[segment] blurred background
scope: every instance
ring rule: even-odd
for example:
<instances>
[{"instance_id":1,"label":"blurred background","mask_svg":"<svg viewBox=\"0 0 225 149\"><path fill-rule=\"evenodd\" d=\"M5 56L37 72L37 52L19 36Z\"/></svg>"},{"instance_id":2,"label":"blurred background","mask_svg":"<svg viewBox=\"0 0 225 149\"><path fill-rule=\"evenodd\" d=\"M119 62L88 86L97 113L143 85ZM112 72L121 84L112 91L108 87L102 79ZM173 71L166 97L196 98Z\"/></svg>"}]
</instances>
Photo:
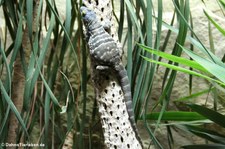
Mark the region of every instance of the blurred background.
<instances>
[{"instance_id":1,"label":"blurred background","mask_svg":"<svg viewBox=\"0 0 225 149\"><path fill-rule=\"evenodd\" d=\"M225 98L225 49L225 25L224 13L225 7L225 0L206 1L202 0L174 0L170 1L154 0L112 0L114 23L119 40L124 51L123 61L126 66L131 84L135 113L140 134L146 148L162 148L166 149L187 148L225 148L225 118L224 114ZM95 99L94 88L91 80L89 55L82 29L82 25L79 10L82 1L72 0L61 1L57 0L38 0L34 1L22 0L0 0L0 86L1 90L0 103L0 143L25 143L44 144L44 148L55 148L96 149L103 148L104 142L97 104ZM103 1L97 0L90 0L91 5L95 6Z\"/></svg>"}]
</instances>

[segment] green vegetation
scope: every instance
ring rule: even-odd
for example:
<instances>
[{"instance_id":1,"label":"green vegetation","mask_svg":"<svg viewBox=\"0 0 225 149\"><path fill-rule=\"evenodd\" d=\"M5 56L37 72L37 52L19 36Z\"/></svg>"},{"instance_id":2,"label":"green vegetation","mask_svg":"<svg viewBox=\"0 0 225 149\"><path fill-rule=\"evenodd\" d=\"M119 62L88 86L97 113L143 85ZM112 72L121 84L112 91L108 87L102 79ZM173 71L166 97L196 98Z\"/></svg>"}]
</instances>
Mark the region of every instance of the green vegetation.
<instances>
[{"instance_id":1,"label":"green vegetation","mask_svg":"<svg viewBox=\"0 0 225 149\"><path fill-rule=\"evenodd\" d=\"M2 9L6 28L2 32L0 39L0 87L1 91L0 102L0 144L13 141L18 142L45 144L45 148L60 148L70 139L71 132L73 137L69 144L75 148L100 148L103 138L99 129L100 122L98 117L94 92L91 86L88 52L82 31L82 26L79 11L80 2L73 0L66 0L66 19L60 18L59 11L55 1L51 0L26 1L22 0L0 0L0 9ZM170 25L163 20L163 1L159 0L153 4L151 0L120 0L120 14L117 18L119 38L127 51L127 69L131 84L133 96L133 104L137 121L143 123L149 136L148 140L153 142L156 147L165 148L155 135L160 127L166 127L168 136L168 148L172 149L177 140L173 139L172 128L183 129L186 133L191 133L204 139L204 144L192 144L181 147L186 149L205 148L225 148L225 135L219 132L225 129L225 117L218 107L224 109L225 98L221 94L225 95L225 53L220 59L215 53L214 41L212 29L216 28L224 37L225 29L205 10L200 10L208 20L208 25L210 48L206 48L195 32L192 18L193 14L190 10L190 0L172 0L174 11ZM188 85L188 94L173 100L172 96L175 82L178 77L178 72L188 76L188 83L183 85ZM210 107L196 103L192 99L209 94L213 95L213 103ZM159 93L156 102L152 97L154 93L154 83L159 72L163 73ZM208 84L208 88L193 91L195 78L202 79ZM169 105L173 103L181 104L188 110L171 109ZM218 6L223 14L225 10L225 0L217 0ZM219 131L209 129L208 125L219 126ZM167 48L170 40L175 41L173 48ZM167 28L165 38L163 34L163 28ZM208 3L202 0L198 3ZM208 99L202 99L206 104Z\"/></svg>"}]
</instances>

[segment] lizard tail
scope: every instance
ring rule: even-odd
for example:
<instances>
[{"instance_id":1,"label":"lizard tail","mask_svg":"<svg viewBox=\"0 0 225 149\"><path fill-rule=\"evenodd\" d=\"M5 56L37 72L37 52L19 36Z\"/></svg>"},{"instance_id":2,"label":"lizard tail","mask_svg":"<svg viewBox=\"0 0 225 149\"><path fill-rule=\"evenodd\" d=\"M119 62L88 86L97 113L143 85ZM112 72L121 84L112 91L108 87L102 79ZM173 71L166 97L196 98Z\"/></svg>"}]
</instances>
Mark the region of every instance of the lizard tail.
<instances>
[{"instance_id":1,"label":"lizard tail","mask_svg":"<svg viewBox=\"0 0 225 149\"><path fill-rule=\"evenodd\" d=\"M124 93L125 103L126 104L129 117L129 119L131 123L131 125L136 137L139 141L143 149L143 146L140 136L139 136L135 120L133 108L132 101L132 97L131 92L130 85L126 69L125 68L122 64L120 64L115 66L115 69L117 73L115 74L118 74L118 79L122 89L123 93Z\"/></svg>"}]
</instances>

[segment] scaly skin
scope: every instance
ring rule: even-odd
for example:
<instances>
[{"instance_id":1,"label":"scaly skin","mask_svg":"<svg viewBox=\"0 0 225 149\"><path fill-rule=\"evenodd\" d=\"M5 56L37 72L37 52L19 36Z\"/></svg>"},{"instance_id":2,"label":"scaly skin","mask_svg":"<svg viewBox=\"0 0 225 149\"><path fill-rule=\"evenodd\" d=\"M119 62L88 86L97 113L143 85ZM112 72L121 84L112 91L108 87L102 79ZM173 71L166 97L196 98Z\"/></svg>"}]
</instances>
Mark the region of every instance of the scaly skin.
<instances>
[{"instance_id":1,"label":"scaly skin","mask_svg":"<svg viewBox=\"0 0 225 149\"><path fill-rule=\"evenodd\" d=\"M82 6L80 9L83 18L83 22L86 28L87 34L87 40L92 60L96 62L96 69L103 70L103 69L107 69L115 71L123 92L124 94L125 101L130 122L133 129L137 138L142 146L143 147L141 140L138 134L136 125L134 117L134 114L132 106L132 99L129 80L127 74L126 70L122 64L120 56L120 50L117 45L117 44L113 39L104 29L97 19L95 13L87 8Z\"/></svg>"}]
</instances>

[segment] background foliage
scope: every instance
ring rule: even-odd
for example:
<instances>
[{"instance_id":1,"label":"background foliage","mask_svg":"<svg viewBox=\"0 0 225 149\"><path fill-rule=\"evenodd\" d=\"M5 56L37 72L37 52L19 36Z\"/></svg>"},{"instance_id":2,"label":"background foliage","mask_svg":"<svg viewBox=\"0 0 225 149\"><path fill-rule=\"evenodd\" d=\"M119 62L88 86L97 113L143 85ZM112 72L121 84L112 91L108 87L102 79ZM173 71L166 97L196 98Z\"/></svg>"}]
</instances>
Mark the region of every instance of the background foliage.
<instances>
[{"instance_id":1,"label":"background foliage","mask_svg":"<svg viewBox=\"0 0 225 149\"><path fill-rule=\"evenodd\" d=\"M103 139L100 132L96 132L99 128L99 121L90 78L88 54L84 40L79 11L80 2L73 0L66 0L66 19L60 18L56 2L52 0L27 1L23 0L0 0L0 6L3 11L6 28L0 42L0 62L1 74L0 86L1 90L0 111L0 142L6 143L10 138L10 125L17 125L16 142L44 143L46 148L60 148L72 145L75 148L99 148ZM189 0L173 0L174 12L169 25L163 19L163 0L158 0L156 4L148 0L120 0L120 13L117 17L118 29L118 36L127 51L127 69L131 84L136 117L138 122L143 122L149 136L147 142L153 142L157 148L173 148L175 142L180 140L174 140L172 128L175 127L192 133L207 140L204 145L193 145L183 146L183 148L225 148L225 136L214 130L210 130L205 126L209 123L219 125L222 130L225 126L225 118L218 108L221 103L218 99L218 91L225 93L224 89L225 81L225 55L220 59L213 53L213 37L209 34L211 45L210 50L201 42L195 33L190 10ZM178 72L189 74L189 96L176 100L188 107L188 111L172 110L168 108L171 102L171 95ZM160 95L155 103L152 98L155 76L161 66L166 67L163 75ZM214 93L214 104L211 108L192 103L190 99L199 95ZM193 75L208 80L209 86L207 90L192 91L193 81ZM157 129L165 124L167 128L169 146L165 147L156 137ZM210 34L211 28L217 28L224 37L225 31L205 10L204 12L209 21L208 29ZM224 0L217 0L218 4L221 8L221 12L224 12L225 4ZM172 49L167 49L168 42L172 38L176 41ZM163 27L168 29L165 37L161 36ZM187 54L188 58L183 56L183 52ZM172 33L176 34L175 38L171 36ZM221 105L224 106L224 97ZM14 115L16 120L12 121ZM189 45L184 44L188 41Z\"/></svg>"}]
</instances>

